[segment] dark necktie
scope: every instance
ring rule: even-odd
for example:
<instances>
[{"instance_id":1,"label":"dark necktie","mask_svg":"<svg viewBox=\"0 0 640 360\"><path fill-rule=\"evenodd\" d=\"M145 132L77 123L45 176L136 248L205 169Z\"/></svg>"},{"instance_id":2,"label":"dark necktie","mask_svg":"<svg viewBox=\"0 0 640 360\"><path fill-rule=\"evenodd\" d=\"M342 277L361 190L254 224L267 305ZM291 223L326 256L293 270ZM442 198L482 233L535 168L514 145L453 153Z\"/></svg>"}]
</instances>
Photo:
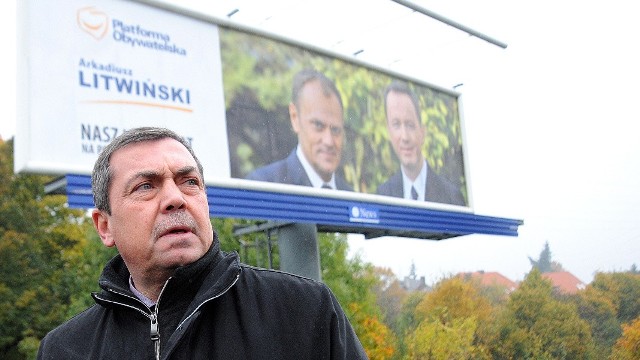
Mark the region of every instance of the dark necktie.
<instances>
[{"instance_id":1,"label":"dark necktie","mask_svg":"<svg viewBox=\"0 0 640 360\"><path fill-rule=\"evenodd\" d=\"M411 189L411 196L413 200L417 200L418 198L418 194L414 186L412 186Z\"/></svg>"},{"instance_id":2,"label":"dark necktie","mask_svg":"<svg viewBox=\"0 0 640 360\"><path fill-rule=\"evenodd\" d=\"M321 187L321 188L326 189L332 189L332 188L329 184L325 183L324 182L322 186Z\"/></svg>"}]
</instances>

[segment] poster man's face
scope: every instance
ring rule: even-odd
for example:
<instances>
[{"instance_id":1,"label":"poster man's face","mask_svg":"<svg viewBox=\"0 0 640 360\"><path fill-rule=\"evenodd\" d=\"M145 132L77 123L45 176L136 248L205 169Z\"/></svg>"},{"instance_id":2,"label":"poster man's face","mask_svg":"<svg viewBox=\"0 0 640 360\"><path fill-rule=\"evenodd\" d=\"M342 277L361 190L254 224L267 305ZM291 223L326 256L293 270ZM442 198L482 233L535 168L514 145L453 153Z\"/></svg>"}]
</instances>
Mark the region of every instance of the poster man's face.
<instances>
[{"instance_id":1,"label":"poster man's face","mask_svg":"<svg viewBox=\"0 0 640 360\"><path fill-rule=\"evenodd\" d=\"M298 137L298 141L307 160L317 172L325 181L329 180L340 164L344 135L343 115L339 100L334 93L324 91L319 81L314 80L309 82L302 88L299 98L299 105L290 104L289 108L292 127Z\"/></svg>"},{"instance_id":2,"label":"poster man's face","mask_svg":"<svg viewBox=\"0 0 640 360\"><path fill-rule=\"evenodd\" d=\"M411 99L407 94L392 91L388 93L386 100L387 104L387 122L388 130L392 146L403 167L407 170L412 171L421 169L423 162L422 148L425 138L426 129L421 123Z\"/></svg>"}]
</instances>

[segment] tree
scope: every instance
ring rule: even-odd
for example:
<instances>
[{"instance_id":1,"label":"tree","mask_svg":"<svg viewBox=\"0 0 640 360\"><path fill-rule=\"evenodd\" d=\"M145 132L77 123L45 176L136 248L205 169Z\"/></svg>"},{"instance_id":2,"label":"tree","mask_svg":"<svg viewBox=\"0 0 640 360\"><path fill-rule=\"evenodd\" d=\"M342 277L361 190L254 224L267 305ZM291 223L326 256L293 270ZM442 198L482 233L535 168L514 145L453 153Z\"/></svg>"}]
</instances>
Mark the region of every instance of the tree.
<instances>
[{"instance_id":1,"label":"tree","mask_svg":"<svg viewBox=\"0 0 640 360\"><path fill-rule=\"evenodd\" d=\"M319 238L319 243L322 279L332 290L344 309L370 359L390 359L396 351L396 338L382 320L383 316L380 309L377 305L375 294L373 290L379 281L374 272L371 264L365 263L358 257L347 259L348 249L347 238L345 234L338 234L320 233Z\"/></svg>"},{"instance_id":2,"label":"tree","mask_svg":"<svg viewBox=\"0 0 640 360\"><path fill-rule=\"evenodd\" d=\"M640 317L629 324L625 324L623 327L623 335L619 338L614 347L610 359L613 360L625 360L640 359Z\"/></svg>"},{"instance_id":3,"label":"tree","mask_svg":"<svg viewBox=\"0 0 640 360\"><path fill-rule=\"evenodd\" d=\"M405 358L408 353L408 345L411 341L411 335L418 327L420 320L416 315L416 308L426 295L425 293L418 291L409 293L402 303L400 312L394 327L396 333L398 337L398 358Z\"/></svg>"},{"instance_id":4,"label":"tree","mask_svg":"<svg viewBox=\"0 0 640 360\"><path fill-rule=\"evenodd\" d=\"M458 318L446 323L435 321L423 321L413 333L408 338L408 359L415 359L444 360L453 359L470 359L475 358L476 349L473 345L474 334L476 330L477 322L475 318L471 317L469 318Z\"/></svg>"},{"instance_id":5,"label":"tree","mask_svg":"<svg viewBox=\"0 0 640 360\"><path fill-rule=\"evenodd\" d=\"M47 332L67 319L77 310L90 302L89 292L97 288L97 276L90 286L84 281L89 275L93 277L95 268L92 263L101 257L103 253L86 251L98 244L102 248L102 244L89 238L88 234L93 228L82 210L68 209L63 196L44 196L44 185L51 177L36 175L13 174L13 141L0 142L0 357L10 359L33 358L40 340Z\"/></svg>"},{"instance_id":6,"label":"tree","mask_svg":"<svg viewBox=\"0 0 640 360\"><path fill-rule=\"evenodd\" d=\"M530 257L529 258L532 268L536 269L542 273L555 272L564 271L560 263L556 262L552 260L552 256L548 242L545 242L545 245L539 256L538 260L535 260Z\"/></svg>"},{"instance_id":7,"label":"tree","mask_svg":"<svg viewBox=\"0 0 640 360\"><path fill-rule=\"evenodd\" d=\"M490 317L492 310L491 306L488 300L481 296L479 290L474 284L459 277L454 277L445 279L436 284L432 292L428 293L416 308L416 314L423 319L431 319L446 323L453 319L474 317L480 322L484 322Z\"/></svg>"},{"instance_id":8,"label":"tree","mask_svg":"<svg viewBox=\"0 0 640 360\"><path fill-rule=\"evenodd\" d=\"M444 358L484 358L486 352L480 340L485 331L484 327L488 325L493 310L489 300L483 297L477 285L460 277L453 277L439 281L432 292L428 293L416 307L416 315L421 321L419 326L409 339L413 342L408 345L409 353L414 352L413 356L437 359ZM477 327L481 324L482 328Z\"/></svg>"},{"instance_id":9,"label":"tree","mask_svg":"<svg viewBox=\"0 0 640 360\"><path fill-rule=\"evenodd\" d=\"M543 279L538 269L533 269L517 289L511 295L506 307L499 316L490 343L494 344L490 349L494 359L589 359L593 358L593 348L591 335L587 322L579 318L575 305L558 300L552 296L553 290L550 281Z\"/></svg>"},{"instance_id":10,"label":"tree","mask_svg":"<svg viewBox=\"0 0 640 360\"><path fill-rule=\"evenodd\" d=\"M590 286L601 291L600 294L611 301L616 310L616 317L620 323L628 323L640 316L640 275L627 272L622 273L596 273Z\"/></svg>"},{"instance_id":11,"label":"tree","mask_svg":"<svg viewBox=\"0 0 640 360\"><path fill-rule=\"evenodd\" d=\"M373 290L376 296L377 304L380 308L383 314L384 323L395 331L393 332L398 334L398 319L401 312L404 299L409 295L395 275L389 268L383 268L375 267L374 272L375 276L379 279L379 283L375 284Z\"/></svg>"},{"instance_id":12,"label":"tree","mask_svg":"<svg viewBox=\"0 0 640 360\"><path fill-rule=\"evenodd\" d=\"M621 334L621 327L617 317L617 309L609 295L589 284L585 290L578 293L572 300L576 303L579 316L589 323L592 337L594 342L596 358L600 359L604 359L609 357L612 347Z\"/></svg>"}]
</instances>

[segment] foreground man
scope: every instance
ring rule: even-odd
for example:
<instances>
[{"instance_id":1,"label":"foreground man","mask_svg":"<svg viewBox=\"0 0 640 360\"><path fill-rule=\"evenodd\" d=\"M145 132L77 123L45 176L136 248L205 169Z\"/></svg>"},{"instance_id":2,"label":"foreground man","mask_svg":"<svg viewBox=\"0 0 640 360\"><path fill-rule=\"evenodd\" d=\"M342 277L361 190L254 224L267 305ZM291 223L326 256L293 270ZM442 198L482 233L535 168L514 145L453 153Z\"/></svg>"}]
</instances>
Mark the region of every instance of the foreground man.
<instances>
[{"instance_id":1,"label":"foreground man","mask_svg":"<svg viewBox=\"0 0 640 360\"><path fill-rule=\"evenodd\" d=\"M92 177L93 196L96 207L92 214L94 224L105 246L116 246L119 252L105 267L99 281L102 292L92 294L96 304L52 331L42 340L38 355L40 359L366 359L364 351L340 306L331 291L322 283L288 274L250 267L240 263L237 254L221 252L211 225L202 167L189 144L172 131L156 128L140 128L127 131L107 146L96 161Z\"/></svg>"}]
</instances>

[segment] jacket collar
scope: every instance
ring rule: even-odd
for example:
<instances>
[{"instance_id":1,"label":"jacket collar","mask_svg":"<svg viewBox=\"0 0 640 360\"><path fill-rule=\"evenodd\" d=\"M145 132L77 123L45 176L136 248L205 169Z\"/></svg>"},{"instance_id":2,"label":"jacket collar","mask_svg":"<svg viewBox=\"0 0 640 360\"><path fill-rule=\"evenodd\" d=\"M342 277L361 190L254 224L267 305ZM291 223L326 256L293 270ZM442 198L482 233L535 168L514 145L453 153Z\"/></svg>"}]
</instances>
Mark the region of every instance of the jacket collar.
<instances>
[{"instance_id":1,"label":"jacket collar","mask_svg":"<svg viewBox=\"0 0 640 360\"><path fill-rule=\"evenodd\" d=\"M190 264L177 268L174 273L168 281L165 292L170 293L181 292L198 293L198 297L211 297L211 292L222 291L234 281L240 269L237 253L226 254L221 251L219 242L215 231L213 245L209 249L201 258ZM119 253L107 263L99 279L99 285L102 291L93 295L100 304L106 304L98 299L105 299L111 302L128 303L137 307L142 304L130 290L128 280L131 275ZM200 293L201 284L207 283L205 294Z\"/></svg>"}]
</instances>

